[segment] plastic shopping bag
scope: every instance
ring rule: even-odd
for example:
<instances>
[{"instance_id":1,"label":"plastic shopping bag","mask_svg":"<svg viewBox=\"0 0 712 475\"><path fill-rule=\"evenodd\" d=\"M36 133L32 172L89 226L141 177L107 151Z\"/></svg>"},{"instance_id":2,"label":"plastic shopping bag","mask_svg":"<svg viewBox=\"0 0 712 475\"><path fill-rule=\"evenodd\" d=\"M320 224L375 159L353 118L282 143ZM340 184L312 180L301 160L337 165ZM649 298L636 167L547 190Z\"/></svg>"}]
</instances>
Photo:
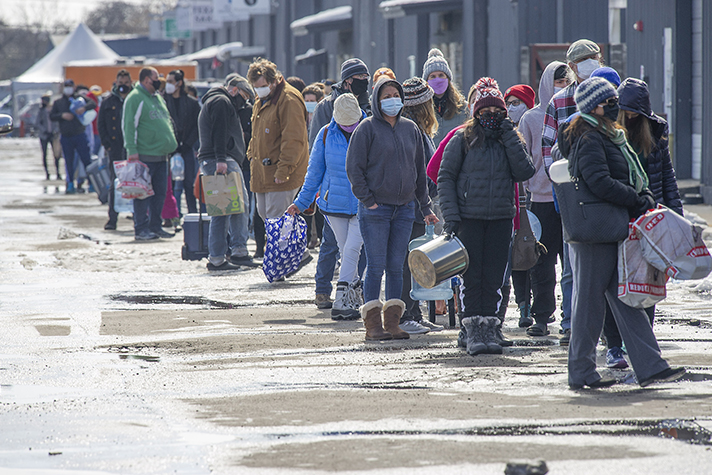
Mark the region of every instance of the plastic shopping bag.
<instances>
[{"instance_id":1,"label":"plastic shopping bag","mask_svg":"<svg viewBox=\"0 0 712 475\"><path fill-rule=\"evenodd\" d=\"M642 251L645 258L652 266L664 272L670 277L681 280L704 279L712 270L712 258L702 238L702 228L693 225L683 217L662 205L658 205L656 209L650 210L636 220L633 225L642 237L640 242Z\"/></svg>"},{"instance_id":2,"label":"plastic shopping bag","mask_svg":"<svg viewBox=\"0 0 712 475\"><path fill-rule=\"evenodd\" d=\"M114 182L114 211L118 213L124 212L127 213L133 213L133 200L131 199L124 198L118 188L119 184L119 180L117 177Z\"/></svg>"},{"instance_id":3,"label":"plastic shopping bag","mask_svg":"<svg viewBox=\"0 0 712 475\"><path fill-rule=\"evenodd\" d=\"M666 298L666 286L667 276L661 271L649 264L644 258L640 243L641 235L631 224L629 228L629 237L618 244L618 298L627 305L637 308L647 308Z\"/></svg>"},{"instance_id":4,"label":"plastic shopping bag","mask_svg":"<svg viewBox=\"0 0 712 475\"><path fill-rule=\"evenodd\" d=\"M131 199L143 199L155 195L152 186L150 173L148 168L143 162L115 161L114 165L116 176L119 180L119 184L118 188L124 198Z\"/></svg>"},{"instance_id":5,"label":"plastic shopping bag","mask_svg":"<svg viewBox=\"0 0 712 475\"><path fill-rule=\"evenodd\" d=\"M298 215L292 216L286 213L280 218L265 219L265 224L267 239L266 248L262 266L264 274L269 282L277 280L297 270L302 259L307 246L306 230L307 226L303 218Z\"/></svg>"}]
</instances>

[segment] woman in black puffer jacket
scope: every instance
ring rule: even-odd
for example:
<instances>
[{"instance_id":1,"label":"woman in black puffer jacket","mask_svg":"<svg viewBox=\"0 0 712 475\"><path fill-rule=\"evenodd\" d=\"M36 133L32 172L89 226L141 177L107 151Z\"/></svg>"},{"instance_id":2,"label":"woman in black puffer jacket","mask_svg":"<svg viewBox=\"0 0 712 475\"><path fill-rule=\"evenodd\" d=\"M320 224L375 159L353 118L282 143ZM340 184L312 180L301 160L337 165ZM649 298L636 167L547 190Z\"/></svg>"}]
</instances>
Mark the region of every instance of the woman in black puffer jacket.
<instances>
[{"instance_id":1,"label":"woman in black puffer jacket","mask_svg":"<svg viewBox=\"0 0 712 475\"><path fill-rule=\"evenodd\" d=\"M617 263L618 243L586 243L568 242L573 276L572 316L568 363L568 382L572 389L604 387L616 383L615 379L601 377L596 370L596 347L603 325L606 300L609 305L622 334L626 341L631 362L641 387L659 381L669 381L680 378L685 372L684 368L671 368L663 358L648 318L643 310L627 306L617 298L618 282ZM610 202L627 208L632 219L654 206L652 195L647 188L647 176L634 152L626 142L622 128L613 121L617 118L619 110L616 90L607 80L595 77L582 82L578 87L574 97L581 115L571 121L568 127L560 129L559 146L562 154L569 159L569 171L578 167L578 179L586 183L591 192L604 202Z\"/></svg>"},{"instance_id":2,"label":"woman in black puffer jacket","mask_svg":"<svg viewBox=\"0 0 712 475\"><path fill-rule=\"evenodd\" d=\"M506 114L505 102L496 82L490 78L482 78L475 84L476 92L473 115L463 129L457 131L445 148L438 176L438 192L445 225L445 233L455 233L467 250L469 257L469 267L463 275L462 324L467 336L467 352L472 355L484 353L502 354L502 348L497 342L502 340L500 319L495 316L500 305L505 305L500 292L506 271L515 213L515 183L529 179L534 175L535 169L523 143Z\"/></svg>"}]
</instances>

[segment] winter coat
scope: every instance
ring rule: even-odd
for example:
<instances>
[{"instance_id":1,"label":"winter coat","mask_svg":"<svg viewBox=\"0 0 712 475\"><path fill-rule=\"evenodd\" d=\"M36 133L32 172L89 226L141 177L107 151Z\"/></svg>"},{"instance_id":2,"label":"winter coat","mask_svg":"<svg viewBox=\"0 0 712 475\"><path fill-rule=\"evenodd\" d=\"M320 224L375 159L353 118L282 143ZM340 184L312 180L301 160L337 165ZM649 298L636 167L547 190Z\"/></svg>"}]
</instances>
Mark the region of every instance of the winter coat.
<instances>
[{"instance_id":1,"label":"winter coat","mask_svg":"<svg viewBox=\"0 0 712 475\"><path fill-rule=\"evenodd\" d=\"M469 112L469 108L465 107L451 119L446 120L436 111L435 115L438 123L438 129L435 135L432 139L436 147L437 147L450 131L463 125L470 117Z\"/></svg>"},{"instance_id":2,"label":"winter coat","mask_svg":"<svg viewBox=\"0 0 712 475\"><path fill-rule=\"evenodd\" d=\"M475 144L466 151L464 134L465 128L456 132L445 148L438 178L438 189L441 209L446 222L460 221L464 219L496 220L514 218L518 204L515 198L515 183L529 179L534 175L535 169L517 132L513 129L492 131L485 129L484 145Z\"/></svg>"},{"instance_id":3,"label":"winter coat","mask_svg":"<svg viewBox=\"0 0 712 475\"><path fill-rule=\"evenodd\" d=\"M177 98L167 94L164 99L174 124L176 139L178 143L178 151L185 155L187 150L191 149L198 139L199 135L198 126L198 117L201 111L201 107L196 99L186 94L182 94Z\"/></svg>"},{"instance_id":4,"label":"winter coat","mask_svg":"<svg viewBox=\"0 0 712 475\"><path fill-rule=\"evenodd\" d=\"M391 126L383 116L378 98L380 89L385 84L396 86L403 98L403 89L396 81L379 81L374 88L371 101L372 116L363 120L353 132L347 154L346 166L353 193L368 208L375 204L384 205L405 205L416 199L424 216L431 214L425 170L425 160L423 143L420 130L414 122L401 116L402 110L397 116L395 126Z\"/></svg>"},{"instance_id":5,"label":"winter coat","mask_svg":"<svg viewBox=\"0 0 712 475\"><path fill-rule=\"evenodd\" d=\"M542 155L542 133L547 107L554 93L554 75L557 69L565 63L553 61L544 69L539 86L539 104L524 113L518 125L518 130L524 138L527 150L531 157L536 170L535 175L525 183L526 188L531 192L531 202L553 202L552 184L547 175Z\"/></svg>"},{"instance_id":6,"label":"winter coat","mask_svg":"<svg viewBox=\"0 0 712 475\"><path fill-rule=\"evenodd\" d=\"M674 169L670 158L668 134L668 124L664 119L652 112L648 90L641 83L634 82L619 86L619 102L625 108L650 119L655 146L647 157L640 157L642 162L646 164L646 171L649 181L649 188L653 195L656 202L664 205L682 215L683 209L678 188Z\"/></svg>"},{"instance_id":7,"label":"winter coat","mask_svg":"<svg viewBox=\"0 0 712 475\"><path fill-rule=\"evenodd\" d=\"M98 116L98 130L100 139L102 144L107 150L112 149L123 149L124 143L122 129L122 116L124 99L119 94L115 87L111 92L106 95L101 104Z\"/></svg>"},{"instance_id":8,"label":"winter coat","mask_svg":"<svg viewBox=\"0 0 712 475\"><path fill-rule=\"evenodd\" d=\"M54 102L50 114L50 119L59 123L59 129L62 136L69 137L73 137L85 133L86 128L75 115L71 121L67 121L61 117L63 113L67 112L71 113L71 104L69 96L64 95ZM91 110L96 108L96 104L92 101L86 101L86 110Z\"/></svg>"},{"instance_id":9,"label":"winter coat","mask_svg":"<svg viewBox=\"0 0 712 475\"><path fill-rule=\"evenodd\" d=\"M573 137L568 131L569 123L564 123L560 128L558 135L559 150L564 157L569 159L569 172L573 174L574 162L578 164L578 177L584 180L592 193L602 200L610 202L628 208L630 217L634 218L638 216L639 198L635 190L629 183L629 169L628 164L619 147L601 132L586 124L588 131L579 137ZM576 151L576 156L568 156ZM578 140L582 141L577 145Z\"/></svg>"},{"instance_id":10,"label":"winter coat","mask_svg":"<svg viewBox=\"0 0 712 475\"><path fill-rule=\"evenodd\" d=\"M331 94L320 101L313 113L311 122L309 125L309 148L312 148L318 133L324 126L329 124L333 116L334 102L341 94L351 92L344 89L342 82L333 85ZM369 117L371 114L371 106L368 91L356 97L360 107Z\"/></svg>"},{"instance_id":11,"label":"winter coat","mask_svg":"<svg viewBox=\"0 0 712 475\"><path fill-rule=\"evenodd\" d=\"M238 165L242 166L245 155L245 148L242 130L239 118L231 97L224 86L218 86L210 89L203 97L203 106L199 113L198 122L200 145L198 160L216 160L224 163L229 158L233 159Z\"/></svg>"},{"instance_id":12,"label":"winter coat","mask_svg":"<svg viewBox=\"0 0 712 475\"><path fill-rule=\"evenodd\" d=\"M122 121L122 130L124 138L124 144L128 156L138 154L153 157L163 157L175 151L177 147L172 121L163 98L157 93L151 94L141 85L137 83L124 101Z\"/></svg>"},{"instance_id":13,"label":"winter coat","mask_svg":"<svg viewBox=\"0 0 712 475\"><path fill-rule=\"evenodd\" d=\"M309 156L307 132L307 113L305 104L300 92L290 85L282 78L265 102L260 97L253 107L252 122L252 137L247 152L251 171L250 188L252 192L262 193L293 190L302 186L307 169ZM270 166L263 164L263 160L269 158L271 162ZM275 183L275 177L286 182L279 184Z\"/></svg>"},{"instance_id":14,"label":"winter coat","mask_svg":"<svg viewBox=\"0 0 712 475\"><path fill-rule=\"evenodd\" d=\"M349 217L356 215L358 208L358 200L353 194L346 170L346 158L349 142L333 118L329 124L322 128L315 141L310 155L308 168L304 184L295 201L298 208L302 211L309 207L319 191L317 202L321 212ZM326 142L324 142L324 135L326 131ZM363 113L363 119L367 115Z\"/></svg>"}]
</instances>

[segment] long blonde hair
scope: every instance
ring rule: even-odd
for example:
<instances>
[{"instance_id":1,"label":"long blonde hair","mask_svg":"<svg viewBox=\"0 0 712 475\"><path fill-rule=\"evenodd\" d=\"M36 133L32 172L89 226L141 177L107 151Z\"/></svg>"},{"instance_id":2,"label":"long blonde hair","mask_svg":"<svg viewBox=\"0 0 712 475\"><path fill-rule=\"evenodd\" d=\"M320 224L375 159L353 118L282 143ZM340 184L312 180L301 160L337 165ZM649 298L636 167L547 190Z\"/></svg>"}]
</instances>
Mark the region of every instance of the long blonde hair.
<instances>
[{"instance_id":1,"label":"long blonde hair","mask_svg":"<svg viewBox=\"0 0 712 475\"><path fill-rule=\"evenodd\" d=\"M432 100L425 101L426 102L412 106L404 106L404 112L408 118L414 121L423 132L431 138L436 134L439 127Z\"/></svg>"},{"instance_id":2,"label":"long blonde hair","mask_svg":"<svg viewBox=\"0 0 712 475\"><path fill-rule=\"evenodd\" d=\"M467 104L465 98L459 90L456 84L452 81L448 81L448 87L445 93L446 105L446 110L443 116L443 120L449 120L455 117Z\"/></svg>"}]
</instances>

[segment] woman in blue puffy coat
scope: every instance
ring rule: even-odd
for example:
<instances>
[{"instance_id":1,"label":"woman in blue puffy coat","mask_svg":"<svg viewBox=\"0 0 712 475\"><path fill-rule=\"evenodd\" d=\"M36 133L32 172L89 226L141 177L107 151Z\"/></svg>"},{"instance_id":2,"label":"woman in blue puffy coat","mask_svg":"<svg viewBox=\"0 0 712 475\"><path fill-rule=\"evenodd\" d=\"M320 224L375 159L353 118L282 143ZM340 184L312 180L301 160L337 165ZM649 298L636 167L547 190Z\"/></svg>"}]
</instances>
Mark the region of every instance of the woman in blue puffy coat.
<instances>
[{"instance_id":1,"label":"woman in blue puffy coat","mask_svg":"<svg viewBox=\"0 0 712 475\"><path fill-rule=\"evenodd\" d=\"M335 298L331 313L333 320L352 320L360 318L359 308L362 303L361 286L358 276L358 262L363 242L357 217L358 200L353 194L346 170L346 156L351 134L366 115L360 108L357 99L353 94L347 93L340 96L334 101L334 113L331 122L320 130L314 142L310 155L308 168L303 187L287 212L293 215L307 209L318 194L317 205L335 234L341 257L341 264Z\"/></svg>"}]
</instances>

